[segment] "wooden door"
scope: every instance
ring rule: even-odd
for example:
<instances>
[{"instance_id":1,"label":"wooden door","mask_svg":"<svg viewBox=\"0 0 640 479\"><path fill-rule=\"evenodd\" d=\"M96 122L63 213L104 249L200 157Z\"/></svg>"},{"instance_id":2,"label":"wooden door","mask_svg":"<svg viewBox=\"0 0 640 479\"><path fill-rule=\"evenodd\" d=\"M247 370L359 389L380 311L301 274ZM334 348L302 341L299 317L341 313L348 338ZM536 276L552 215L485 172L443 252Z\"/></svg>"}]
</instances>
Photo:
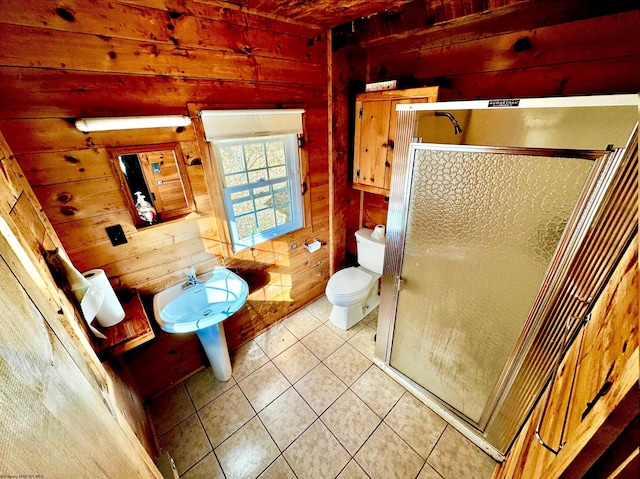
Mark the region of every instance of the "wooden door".
<instances>
[{"instance_id":1,"label":"wooden door","mask_svg":"<svg viewBox=\"0 0 640 479\"><path fill-rule=\"evenodd\" d=\"M389 146L389 128L391 112L391 101L358 101L356 105L357 114L356 125L355 156L355 168L354 183L358 184L384 188Z\"/></svg>"},{"instance_id":2,"label":"wooden door","mask_svg":"<svg viewBox=\"0 0 640 479\"><path fill-rule=\"evenodd\" d=\"M395 147L397 123L397 119L398 115L396 109L397 104L421 103L425 103L438 100L436 96L428 96L430 97L412 98L404 98L392 101L390 108L390 117L388 138L389 152L387 159L385 172L384 187L386 190L390 190L393 159L395 152ZM400 151L404 151L408 152L408 148L404 149L400 147Z\"/></svg>"},{"instance_id":3,"label":"wooden door","mask_svg":"<svg viewBox=\"0 0 640 479\"><path fill-rule=\"evenodd\" d=\"M161 151L142 153L138 155L143 172L149 188L153 195L154 205L158 214L162 217L164 212L169 213L174 210L182 209L188 207L188 203L183 186L180 172L173 149L165 151Z\"/></svg>"}]
</instances>

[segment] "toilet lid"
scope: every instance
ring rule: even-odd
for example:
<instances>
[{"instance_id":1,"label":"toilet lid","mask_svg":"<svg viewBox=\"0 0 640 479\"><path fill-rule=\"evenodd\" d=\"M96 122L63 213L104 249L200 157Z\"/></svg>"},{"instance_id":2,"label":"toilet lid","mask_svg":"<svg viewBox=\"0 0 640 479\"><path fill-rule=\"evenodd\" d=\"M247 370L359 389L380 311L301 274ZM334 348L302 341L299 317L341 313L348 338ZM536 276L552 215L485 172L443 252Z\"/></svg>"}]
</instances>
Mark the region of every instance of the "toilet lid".
<instances>
[{"instance_id":1,"label":"toilet lid","mask_svg":"<svg viewBox=\"0 0 640 479\"><path fill-rule=\"evenodd\" d=\"M334 295L348 295L360 291L369 287L372 279L371 275L355 267L351 267L339 271L331 277L326 288Z\"/></svg>"}]
</instances>

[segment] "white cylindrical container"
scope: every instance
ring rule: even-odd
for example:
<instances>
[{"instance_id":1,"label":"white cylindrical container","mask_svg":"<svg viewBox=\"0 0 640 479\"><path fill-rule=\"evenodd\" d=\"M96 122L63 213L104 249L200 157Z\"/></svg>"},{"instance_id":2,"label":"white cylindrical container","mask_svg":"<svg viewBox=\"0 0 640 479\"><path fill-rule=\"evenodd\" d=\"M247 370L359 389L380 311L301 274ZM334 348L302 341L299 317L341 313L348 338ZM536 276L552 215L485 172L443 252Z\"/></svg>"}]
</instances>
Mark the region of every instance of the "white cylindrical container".
<instances>
[{"instance_id":1,"label":"white cylindrical container","mask_svg":"<svg viewBox=\"0 0 640 479\"><path fill-rule=\"evenodd\" d=\"M90 282L91 288L95 288L104 295L104 300L97 312L96 318L101 327L107 327L114 326L125 318L125 313L105 273L102 269L94 269L83 273L83 276Z\"/></svg>"}]
</instances>

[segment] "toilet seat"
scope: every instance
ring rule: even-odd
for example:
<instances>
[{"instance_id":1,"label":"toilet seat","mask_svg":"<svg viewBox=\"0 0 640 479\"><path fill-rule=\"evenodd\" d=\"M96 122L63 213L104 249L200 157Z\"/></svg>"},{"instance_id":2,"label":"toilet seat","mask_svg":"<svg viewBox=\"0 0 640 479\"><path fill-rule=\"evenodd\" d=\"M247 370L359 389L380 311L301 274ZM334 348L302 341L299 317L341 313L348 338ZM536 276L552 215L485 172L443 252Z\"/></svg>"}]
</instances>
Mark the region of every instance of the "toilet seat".
<instances>
[{"instance_id":1,"label":"toilet seat","mask_svg":"<svg viewBox=\"0 0 640 479\"><path fill-rule=\"evenodd\" d=\"M337 272L330 278L326 288L326 293L329 300L332 304L346 305L363 301L368 296L374 277L369 273L361 268L351 267Z\"/></svg>"}]
</instances>

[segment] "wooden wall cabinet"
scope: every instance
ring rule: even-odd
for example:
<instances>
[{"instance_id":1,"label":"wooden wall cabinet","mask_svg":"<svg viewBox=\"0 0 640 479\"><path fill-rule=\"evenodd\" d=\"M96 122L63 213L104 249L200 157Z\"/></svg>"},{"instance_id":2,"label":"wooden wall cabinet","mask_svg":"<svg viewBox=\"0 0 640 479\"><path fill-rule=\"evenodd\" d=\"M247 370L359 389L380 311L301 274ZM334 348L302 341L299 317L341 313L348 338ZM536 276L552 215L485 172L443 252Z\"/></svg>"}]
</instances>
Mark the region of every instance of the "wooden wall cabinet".
<instances>
[{"instance_id":1,"label":"wooden wall cabinet","mask_svg":"<svg viewBox=\"0 0 640 479\"><path fill-rule=\"evenodd\" d=\"M356 98L356 118L355 129L353 187L357 189L388 196L390 188L393 159L395 144L396 121L397 117L396 105L402 103L433 102L437 100L438 92L438 87L425 87L405 90L390 90L358 94Z\"/></svg>"},{"instance_id":2,"label":"wooden wall cabinet","mask_svg":"<svg viewBox=\"0 0 640 479\"><path fill-rule=\"evenodd\" d=\"M494 479L508 479L516 477L531 479L543 479L591 477L627 478L639 476L638 427L640 419L640 402L638 398L638 382L640 375L640 366L638 340L638 267L637 242L629 247L608 284L594 306L590 320L583 328L563 359L550 390L546 391L514 443L505 461L495 470ZM535 436L535 430L544 409L544 415L540 429L540 437L553 449L561 449L555 454L544 448Z\"/></svg>"}]
</instances>

